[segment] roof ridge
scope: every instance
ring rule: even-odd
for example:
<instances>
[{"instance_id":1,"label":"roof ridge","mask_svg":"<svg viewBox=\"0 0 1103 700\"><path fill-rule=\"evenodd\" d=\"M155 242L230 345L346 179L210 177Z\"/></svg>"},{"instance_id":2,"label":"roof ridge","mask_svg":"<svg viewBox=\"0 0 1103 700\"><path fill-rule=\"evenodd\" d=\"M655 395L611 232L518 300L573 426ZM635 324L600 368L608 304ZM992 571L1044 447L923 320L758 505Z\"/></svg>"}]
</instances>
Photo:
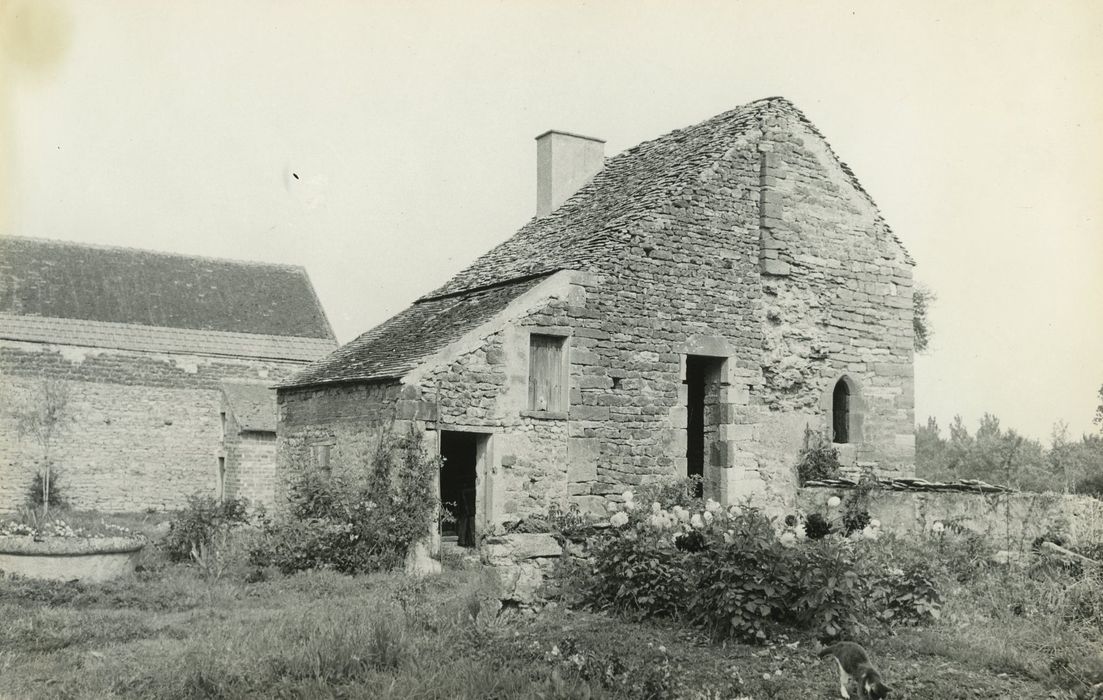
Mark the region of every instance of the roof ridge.
<instances>
[{"instance_id":1,"label":"roof ridge","mask_svg":"<svg viewBox=\"0 0 1103 700\"><path fill-rule=\"evenodd\" d=\"M49 245L68 246L98 250L135 252L167 257L181 258L226 263L300 271L306 274L305 266L298 264L271 262L205 255L172 252L138 247L96 243L91 243L13 234L1 234L0 242L7 240L36 242Z\"/></svg>"}]
</instances>

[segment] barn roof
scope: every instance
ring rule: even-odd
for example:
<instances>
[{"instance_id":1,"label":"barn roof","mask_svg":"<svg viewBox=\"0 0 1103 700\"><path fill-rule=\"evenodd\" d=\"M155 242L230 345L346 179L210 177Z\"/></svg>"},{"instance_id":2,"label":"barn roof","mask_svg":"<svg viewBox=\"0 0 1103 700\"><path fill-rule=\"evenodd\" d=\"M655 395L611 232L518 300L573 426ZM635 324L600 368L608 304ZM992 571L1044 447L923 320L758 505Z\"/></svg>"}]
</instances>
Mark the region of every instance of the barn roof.
<instances>
[{"instance_id":1,"label":"barn roof","mask_svg":"<svg viewBox=\"0 0 1103 700\"><path fill-rule=\"evenodd\" d=\"M550 214L530 220L516 234L482 256L440 288L416 301L411 307L292 377L284 386L323 384L330 382L401 377L422 359L445 345L465 320L452 314L469 310L463 303L469 297L485 316L493 307L505 307L501 296L518 292L511 282L549 275L558 270L590 270L595 263L619 256L637 223L648 219L697 182L698 176L743 139L753 138L761 128L761 121L769 110L783 110L793 115L822 139L822 135L796 107L783 98L775 97L752 102L693 125L640 144L606 160L602 170ZM841 168L859 193L873 203L850 169L839 160Z\"/></svg>"},{"instance_id":2,"label":"barn roof","mask_svg":"<svg viewBox=\"0 0 1103 700\"><path fill-rule=\"evenodd\" d=\"M129 248L100 246L22 237L0 237L0 314L10 317L66 319L94 324L115 324L185 330L331 340L334 336L303 267L219 259L165 253Z\"/></svg>"}]
</instances>

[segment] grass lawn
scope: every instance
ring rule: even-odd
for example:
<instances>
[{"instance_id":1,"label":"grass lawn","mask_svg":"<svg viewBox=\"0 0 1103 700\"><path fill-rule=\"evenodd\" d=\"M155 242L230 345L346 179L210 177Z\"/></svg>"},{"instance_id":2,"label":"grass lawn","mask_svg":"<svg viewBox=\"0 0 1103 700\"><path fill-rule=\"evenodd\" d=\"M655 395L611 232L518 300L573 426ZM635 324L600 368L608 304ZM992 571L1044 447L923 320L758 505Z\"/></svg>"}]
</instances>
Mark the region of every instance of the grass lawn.
<instances>
[{"instance_id":1,"label":"grass lawn","mask_svg":"<svg viewBox=\"0 0 1103 700\"><path fill-rule=\"evenodd\" d=\"M793 699L838 697L833 664L815 657L813 640L792 638L767 647L712 644L695 630L669 625L633 624L602 615L551 606L536 614L498 610L481 571L453 570L421 582L393 574L356 577L314 572L254 583L202 579L195 567L169 566L158 571L100 585L56 584L18 580L0 580L0 696L14 698L126 697L159 698L503 698L766 698ZM1052 661L1055 650L1036 649L1044 619L990 616L872 639L868 644L897 698L1070 698ZM1100 658L1099 639L1076 634L1061 643L1062 628L1056 623L1047 638L1072 647L1074 669Z\"/></svg>"}]
</instances>

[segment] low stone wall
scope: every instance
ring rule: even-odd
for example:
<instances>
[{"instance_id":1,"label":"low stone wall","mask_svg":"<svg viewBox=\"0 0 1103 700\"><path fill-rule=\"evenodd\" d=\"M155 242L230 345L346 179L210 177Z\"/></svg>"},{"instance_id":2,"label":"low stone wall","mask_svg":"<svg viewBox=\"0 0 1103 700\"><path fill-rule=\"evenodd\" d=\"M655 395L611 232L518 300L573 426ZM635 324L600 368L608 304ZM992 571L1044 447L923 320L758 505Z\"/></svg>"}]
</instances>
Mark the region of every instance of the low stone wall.
<instances>
[{"instance_id":1,"label":"low stone wall","mask_svg":"<svg viewBox=\"0 0 1103 700\"><path fill-rule=\"evenodd\" d=\"M486 538L479 550L483 565L493 570L497 577L499 585L498 597L503 601L512 601L519 605L530 606L542 600L541 591L546 579L552 574L563 550L553 536L541 533L525 534L517 533Z\"/></svg>"},{"instance_id":2,"label":"low stone wall","mask_svg":"<svg viewBox=\"0 0 1103 700\"><path fill-rule=\"evenodd\" d=\"M1021 492L988 494L984 493L874 490L870 493L868 510L871 516L881 521L882 528L899 534L930 531L936 523L957 525L983 535L995 546L1002 549L1019 549L1029 546L1036 537L1051 534L1061 534L1069 545L1103 542L1103 501L1087 496ZM833 495L845 500L854 494L854 490L842 488L806 487L798 490L797 507L804 513L819 512L829 517L833 514L827 503Z\"/></svg>"},{"instance_id":3,"label":"low stone wall","mask_svg":"<svg viewBox=\"0 0 1103 700\"><path fill-rule=\"evenodd\" d=\"M95 582L109 580L134 570L134 558L145 543L145 539L120 537L100 538L51 538L41 541L36 541L26 536L1 536L0 541L0 572L33 578L67 581L75 579Z\"/></svg>"}]
</instances>

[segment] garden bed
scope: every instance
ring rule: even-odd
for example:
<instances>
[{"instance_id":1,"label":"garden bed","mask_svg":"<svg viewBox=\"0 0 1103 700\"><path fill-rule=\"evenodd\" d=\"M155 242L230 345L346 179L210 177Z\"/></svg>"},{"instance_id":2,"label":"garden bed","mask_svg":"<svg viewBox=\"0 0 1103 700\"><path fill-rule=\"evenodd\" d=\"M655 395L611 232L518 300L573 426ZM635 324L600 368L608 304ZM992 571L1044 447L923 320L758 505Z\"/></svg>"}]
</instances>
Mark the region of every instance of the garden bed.
<instances>
[{"instance_id":1,"label":"garden bed","mask_svg":"<svg viewBox=\"0 0 1103 700\"><path fill-rule=\"evenodd\" d=\"M52 537L37 539L24 535L0 536L0 572L33 578L61 580L105 581L133 571L135 557L145 544L145 539L138 537Z\"/></svg>"}]
</instances>

